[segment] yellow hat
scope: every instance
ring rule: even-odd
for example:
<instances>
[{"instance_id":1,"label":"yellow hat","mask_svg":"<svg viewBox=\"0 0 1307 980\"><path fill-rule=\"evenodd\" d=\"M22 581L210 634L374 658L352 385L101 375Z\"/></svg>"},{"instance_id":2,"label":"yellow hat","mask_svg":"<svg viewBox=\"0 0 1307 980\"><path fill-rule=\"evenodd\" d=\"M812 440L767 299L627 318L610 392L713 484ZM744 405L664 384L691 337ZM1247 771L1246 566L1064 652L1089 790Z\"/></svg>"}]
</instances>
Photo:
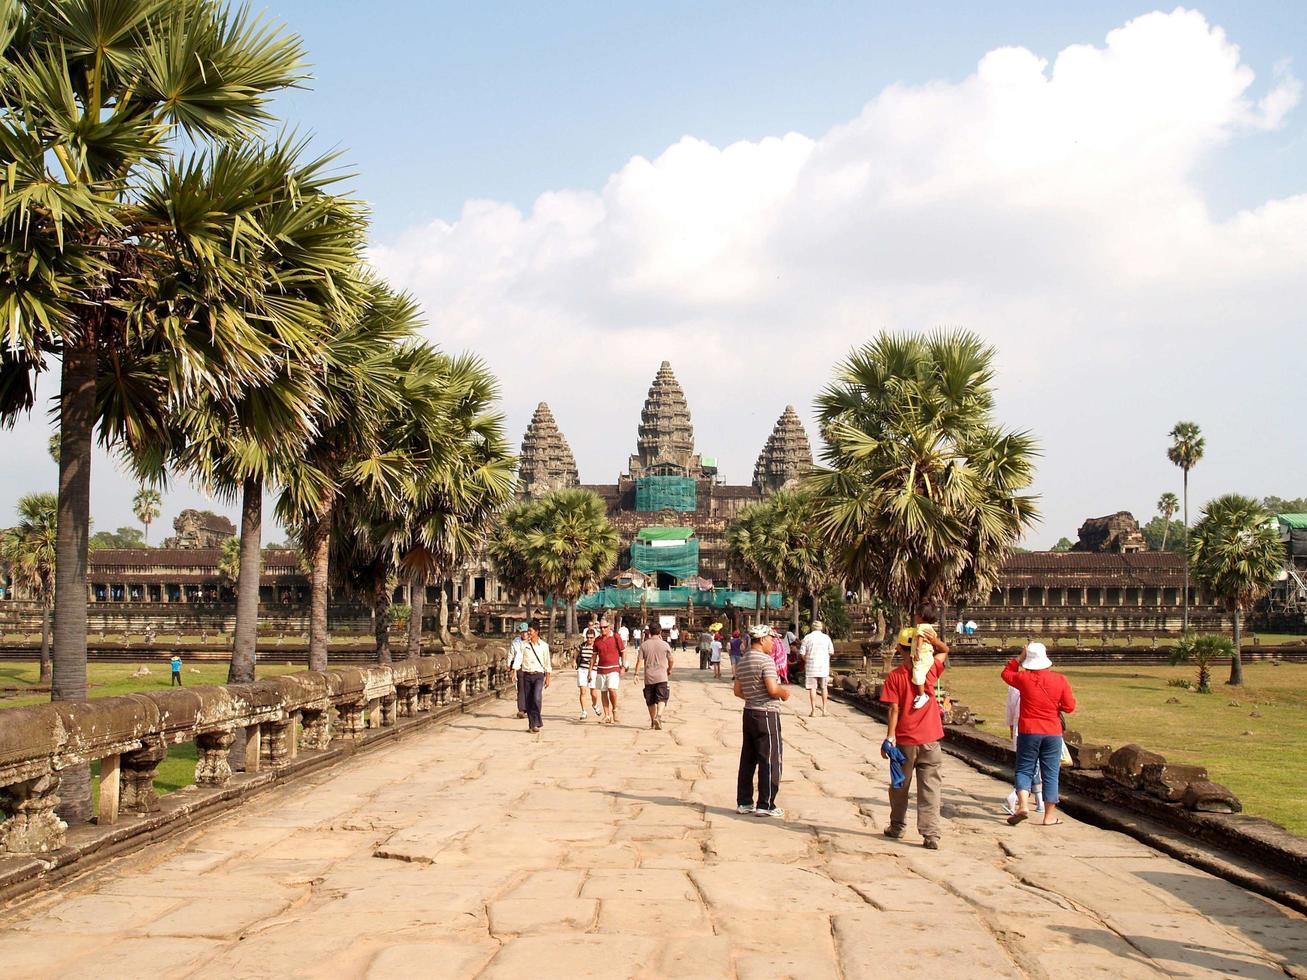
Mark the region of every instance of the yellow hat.
<instances>
[{"instance_id":1,"label":"yellow hat","mask_svg":"<svg viewBox=\"0 0 1307 980\"><path fill-rule=\"evenodd\" d=\"M905 627L899 631L897 638L897 645L903 647L910 647L916 635L916 631L915 627Z\"/></svg>"}]
</instances>

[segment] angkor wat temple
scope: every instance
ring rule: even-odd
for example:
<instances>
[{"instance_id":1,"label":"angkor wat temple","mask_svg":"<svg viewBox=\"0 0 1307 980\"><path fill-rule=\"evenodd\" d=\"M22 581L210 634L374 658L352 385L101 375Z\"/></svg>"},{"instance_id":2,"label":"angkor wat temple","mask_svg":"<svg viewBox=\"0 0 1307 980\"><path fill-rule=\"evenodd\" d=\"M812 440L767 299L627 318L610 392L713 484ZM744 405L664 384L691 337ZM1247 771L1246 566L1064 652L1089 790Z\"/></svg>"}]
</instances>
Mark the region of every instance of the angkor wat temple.
<instances>
[{"instance_id":1,"label":"angkor wat temple","mask_svg":"<svg viewBox=\"0 0 1307 980\"><path fill-rule=\"evenodd\" d=\"M556 488L583 486L602 497L623 544L607 585L670 595L685 612L687 593L698 604L708 592L744 597L757 583L727 560L726 529L743 507L794 484L814 459L808 436L794 406L784 406L759 452L750 484L724 482L715 458L698 451L688 401L668 362L660 364L637 423L635 449L614 483L582 485L573 452L547 404L539 404L522 438L518 478L519 495L531 499ZM949 616L975 620L982 632L1049 636L1124 633L1175 633L1180 631L1184 560L1177 554L1149 551L1134 517L1125 512L1086 521L1071 552L1022 552L1011 556L999 585L985 601L947 610ZM217 571L221 550L208 527L198 528L180 518L173 547L93 552L90 559L91 624L140 623L155 616L171 630L191 614L221 628L235 605L231 585ZM476 556L442 587L449 607L465 605L474 628L491 632L504 630L521 609L484 556ZM260 591L266 614L293 631L307 604L307 581L293 552L266 550ZM1225 615L1194 587L1191 618L1200 625L1217 624ZM358 622L365 611L343 602L332 607L338 627ZM440 608L441 586L428 587L429 615Z\"/></svg>"}]
</instances>

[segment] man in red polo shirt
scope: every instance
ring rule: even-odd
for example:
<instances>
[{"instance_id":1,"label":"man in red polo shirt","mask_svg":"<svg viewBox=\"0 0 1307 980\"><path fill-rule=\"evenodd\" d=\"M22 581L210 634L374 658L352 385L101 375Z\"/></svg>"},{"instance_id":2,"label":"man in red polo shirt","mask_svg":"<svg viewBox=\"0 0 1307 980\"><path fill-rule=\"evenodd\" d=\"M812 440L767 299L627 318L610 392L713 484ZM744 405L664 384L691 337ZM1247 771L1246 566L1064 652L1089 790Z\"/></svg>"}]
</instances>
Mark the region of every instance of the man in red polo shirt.
<instances>
[{"instance_id":1,"label":"man in red polo shirt","mask_svg":"<svg viewBox=\"0 0 1307 980\"><path fill-rule=\"evenodd\" d=\"M890 821L883 832L888 838L899 839L904 835L910 788L915 777L917 785L917 827L923 838L923 847L938 850L941 830L939 813L943 757L941 743L944 734L941 711L935 699L935 683L945 669L949 646L933 634L924 637L934 646L934 663L930 668L923 688L930 698L924 707L913 709L915 694L912 683L912 645L916 630L910 627L900 631L897 640L897 651L900 663L886 678L879 699L890 707L886 741L897 746L905 757L903 785L889 789ZM882 757L889 758L883 746Z\"/></svg>"}]
</instances>

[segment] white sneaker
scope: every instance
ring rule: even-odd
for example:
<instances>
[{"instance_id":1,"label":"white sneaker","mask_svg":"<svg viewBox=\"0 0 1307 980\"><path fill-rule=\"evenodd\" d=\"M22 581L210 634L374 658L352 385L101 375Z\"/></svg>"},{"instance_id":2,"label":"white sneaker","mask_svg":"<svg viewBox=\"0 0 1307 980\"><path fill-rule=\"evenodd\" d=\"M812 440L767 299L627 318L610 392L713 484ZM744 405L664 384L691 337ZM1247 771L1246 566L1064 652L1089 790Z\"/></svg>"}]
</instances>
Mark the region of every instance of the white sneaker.
<instances>
[{"instance_id":1,"label":"white sneaker","mask_svg":"<svg viewBox=\"0 0 1307 980\"><path fill-rule=\"evenodd\" d=\"M930 699L928 694L923 692L915 697L913 703L913 709L918 710L926 706Z\"/></svg>"},{"instance_id":2,"label":"white sneaker","mask_svg":"<svg viewBox=\"0 0 1307 980\"><path fill-rule=\"evenodd\" d=\"M602 713L598 707L592 706L592 711L595 717L598 718L602 717Z\"/></svg>"},{"instance_id":3,"label":"white sneaker","mask_svg":"<svg viewBox=\"0 0 1307 980\"><path fill-rule=\"evenodd\" d=\"M754 805L737 805L737 814L745 815L754 813L756 809Z\"/></svg>"},{"instance_id":4,"label":"white sneaker","mask_svg":"<svg viewBox=\"0 0 1307 980\"><path fill-rule=\"evenodd\" d=\"M784 810L779 808L766 809L764 808L757 808L755 811L755 816L761 817L784 818Z\"/></svg>"},{"instance_id":5,"label":"white sneaker","mask_svg":"<svg viewBox=\"0 0 1307 980\"><path fill-rule=\"evenodd\" d=\"M586 711L581 711L578 720L584 722L587 717Z\"/></svg>"}]
</instances>

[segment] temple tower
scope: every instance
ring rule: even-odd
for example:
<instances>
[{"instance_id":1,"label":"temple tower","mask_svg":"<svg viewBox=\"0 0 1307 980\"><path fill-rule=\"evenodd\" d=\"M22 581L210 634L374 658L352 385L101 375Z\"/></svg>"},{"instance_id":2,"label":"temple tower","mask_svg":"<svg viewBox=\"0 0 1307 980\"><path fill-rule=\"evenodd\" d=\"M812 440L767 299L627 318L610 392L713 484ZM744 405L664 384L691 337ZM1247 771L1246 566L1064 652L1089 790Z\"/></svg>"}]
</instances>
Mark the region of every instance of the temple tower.
<instances>
[{"instance_id":1,"label":"temple tower","mask_svg":"<svg viewBox=\"0 0 1307 980\"><path fill-rule=\"evenodd\" d=\"M767 494L792 487L805 469L814 464L810 443L800 417L792 405L786 407L776 424L756 462L753 480L753 487L762 493Z\"/></svg>"},{"instance_id":2,"label":"temple tower","mask_svg":"<svg viewBox=\"0 0 1307 980\"><path fill-rule=\"evenodd\" d=\"M702 474L702 460L695 454L693 429L685 396L673 373L669 361L663 361L649 390L638 429L637 454L629 458L629 476L637 479L644 476L663 475L697 478Z\"/></svg>"},{"instance_id":3,"label":"temple tower","mask_svg":"<svg viewBox=\"0 0 1307 980\"><path fill-rule=\"evenodd\" d=\"M537 407L523 437L518 466L518 494L535 498L552 490L579 485L579 475L573 454L565 438L559 429L548 405L542 401Z\"/></svg>"}]
</instances>

